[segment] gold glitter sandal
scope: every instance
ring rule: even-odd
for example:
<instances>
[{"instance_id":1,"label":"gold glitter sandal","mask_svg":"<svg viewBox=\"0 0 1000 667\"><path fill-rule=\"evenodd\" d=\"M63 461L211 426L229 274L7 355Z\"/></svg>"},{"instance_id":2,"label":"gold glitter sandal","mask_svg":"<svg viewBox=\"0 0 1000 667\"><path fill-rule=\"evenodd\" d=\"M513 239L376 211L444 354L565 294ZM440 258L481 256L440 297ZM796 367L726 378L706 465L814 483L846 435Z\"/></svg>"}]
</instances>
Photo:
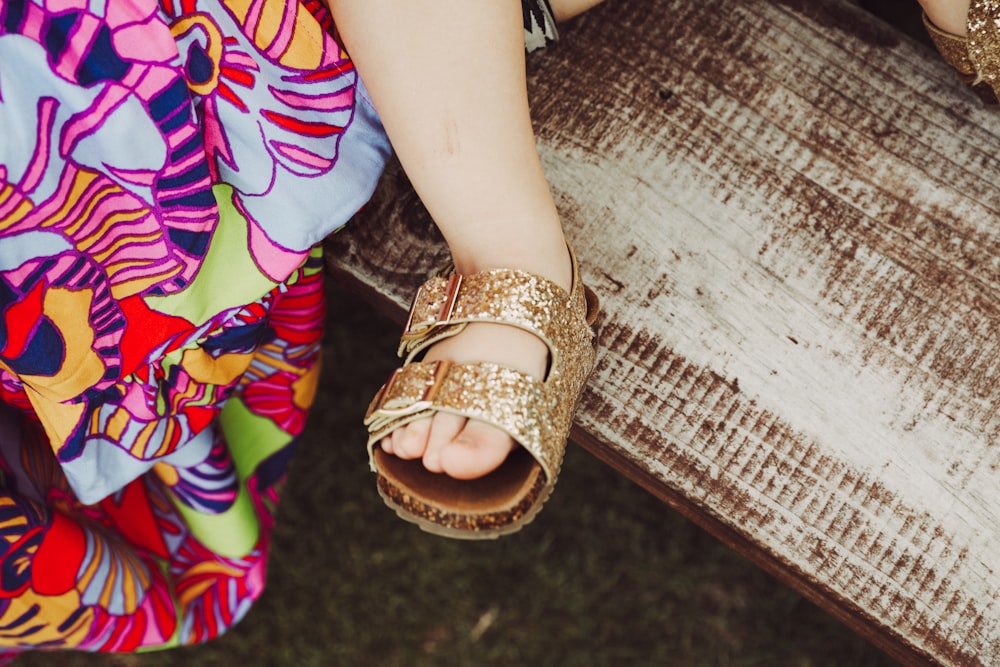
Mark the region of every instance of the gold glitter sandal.
<instances>
[{"instance_id":1,"label":"gold glitter sandal","mask_svg":"<svg viewBox=\"0 0 1000 667\"><path fill-rule=\"evenodd\" d=\"M972 88L986 105L996 107L1000 102L1000 29L1000 0L972 0L967 19L967 37L962 37L940 30L924 13L923 21L929 35L945 61L958 71L960 80Z\"/></svg>"},{"instance_id":2,"label":"gold glitter sandal","mask_svg":"<svg viewBox=\"0 0 1000 667\"><path fill-rule=\"evenodd\" d=\"M398 354L406 360L374 397L364 421L369 431L368 452L381 497L399 516L432 533L461 539L486 539L513 532L530 523L552 491L561 466L574 409L595 360L593 324L598 312L597 299L582 283L572 248L573 283L570 293L542 277L518 270L490 270L466 276L457 274L429 279L416 294ZM447 412L486 422L506 432L519 444L496 471L476 480L460 480L427 471L420 460L407 461L385 453L378 442L397 428L438 411ZM543 382L523 372L493 363L421 362L418 357L438 340L458 334L471 322L503 323L532 332L549 346L549 373Z\"/></svg>"}]
</instances>

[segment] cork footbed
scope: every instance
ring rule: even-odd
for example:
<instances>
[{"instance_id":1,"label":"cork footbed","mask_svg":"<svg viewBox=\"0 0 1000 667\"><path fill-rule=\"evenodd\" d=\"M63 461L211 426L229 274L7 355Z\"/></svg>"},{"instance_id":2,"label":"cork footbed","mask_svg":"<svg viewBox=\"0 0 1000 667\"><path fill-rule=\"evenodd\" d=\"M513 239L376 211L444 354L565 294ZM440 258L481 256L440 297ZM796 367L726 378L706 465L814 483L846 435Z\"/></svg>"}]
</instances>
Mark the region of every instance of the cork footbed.
<instances>
[{"instance_id":1,"label":"cork footbed","mask_svg":"<svg viewBox=\"0 0 1000 667\"><path fill-rule=\"evenodd\" d=\"M404 461L376 449L374 454L378 467L378 490L383 499L402 518L414 523L427 532L458 539L492 539L518 530L531 521L541 508L552 490L539 466L526 451L520 448L514 450L502 466L487 476L473 480L459 480L427 471L419 461Z\"/></svg>"}]
</instances>

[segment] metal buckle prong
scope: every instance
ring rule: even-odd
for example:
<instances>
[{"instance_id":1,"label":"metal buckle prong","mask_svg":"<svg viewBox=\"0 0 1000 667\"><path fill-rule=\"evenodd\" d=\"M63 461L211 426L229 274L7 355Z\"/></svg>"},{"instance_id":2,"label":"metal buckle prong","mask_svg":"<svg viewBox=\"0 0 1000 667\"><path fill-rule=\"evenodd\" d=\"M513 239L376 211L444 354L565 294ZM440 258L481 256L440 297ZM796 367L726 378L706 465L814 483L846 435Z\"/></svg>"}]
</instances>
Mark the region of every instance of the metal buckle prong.
<instances>
[{"instance_id":1,"label":"metal buckle prong","mask_svg":"<svg viewBox=\"0 0 1000 667\"><path fill-rule=\"evenodd\" d=\"M432 374L433 379L430 385L426 387L418 403L424 403L431 404L435 399L452 364L451 360L436 360Z\"/></svg>"},{"instance_id":2,"label":"metal buckle prong","mask_svg":"<svg viewBox=\"0 0 1000 667\"><path fill-rule=\"evenodd\" d=\"M439 312L435 326L439 326L448 323L451 319L456 304L459 291L463 281L463 275L454 272L449 278L447 283L445 300Z\"/></svg>"}]
</instances>

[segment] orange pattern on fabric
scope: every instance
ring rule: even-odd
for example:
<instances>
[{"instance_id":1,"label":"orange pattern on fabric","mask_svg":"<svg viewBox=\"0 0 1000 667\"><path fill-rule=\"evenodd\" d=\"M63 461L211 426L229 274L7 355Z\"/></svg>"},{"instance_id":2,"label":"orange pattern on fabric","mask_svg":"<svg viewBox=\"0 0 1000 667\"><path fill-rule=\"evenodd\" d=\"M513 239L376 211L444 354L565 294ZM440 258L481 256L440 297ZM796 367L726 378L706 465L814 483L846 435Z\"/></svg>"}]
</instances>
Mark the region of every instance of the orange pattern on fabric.
<instances>
[{"instance_id":1,"label":"orange pattern on fabric","mask_svg":"<svg viewBox=\"0 0 1000 667\"><path fill-rule=\"evenodd\" d=\"M95 333L89 325L89 316L93 294L91 289L71 290L59 288L48 288L44 298L44 315L49 318L59 331L65 346L65 358L59 372L53 377L22 375L21 379L24 384L33 388L37 394L49 401L57 403L75 398L86 389L100 381L104 372L104 364L92 348Z\"/></svg>"}]
</instances>

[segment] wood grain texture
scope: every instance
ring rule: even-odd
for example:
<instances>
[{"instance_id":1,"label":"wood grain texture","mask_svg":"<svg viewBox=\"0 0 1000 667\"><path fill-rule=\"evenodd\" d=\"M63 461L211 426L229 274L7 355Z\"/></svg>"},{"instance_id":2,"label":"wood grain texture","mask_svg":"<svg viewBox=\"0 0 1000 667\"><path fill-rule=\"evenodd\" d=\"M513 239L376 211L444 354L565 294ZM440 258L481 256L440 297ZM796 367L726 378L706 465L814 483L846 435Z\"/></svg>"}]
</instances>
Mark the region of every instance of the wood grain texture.
<instances>
[{"instance_id":1,"label":"wood grain texture","mask_svg":"<svg viewBox=\"0 0 1000 667\"><path fill-rule=\"evenodd\" d=\"M530 84L541 155L588 283L602 298L600 357L575 425L577 440L909 664L1000 665L1000 335L1000 116L982 110L934 55L842 0L611 1L564 28L562 43L529 59ZM330 268L398 317L416 287L448 253L397 167L362 216L327 243Z\"/></svg>"}]
</instances>

